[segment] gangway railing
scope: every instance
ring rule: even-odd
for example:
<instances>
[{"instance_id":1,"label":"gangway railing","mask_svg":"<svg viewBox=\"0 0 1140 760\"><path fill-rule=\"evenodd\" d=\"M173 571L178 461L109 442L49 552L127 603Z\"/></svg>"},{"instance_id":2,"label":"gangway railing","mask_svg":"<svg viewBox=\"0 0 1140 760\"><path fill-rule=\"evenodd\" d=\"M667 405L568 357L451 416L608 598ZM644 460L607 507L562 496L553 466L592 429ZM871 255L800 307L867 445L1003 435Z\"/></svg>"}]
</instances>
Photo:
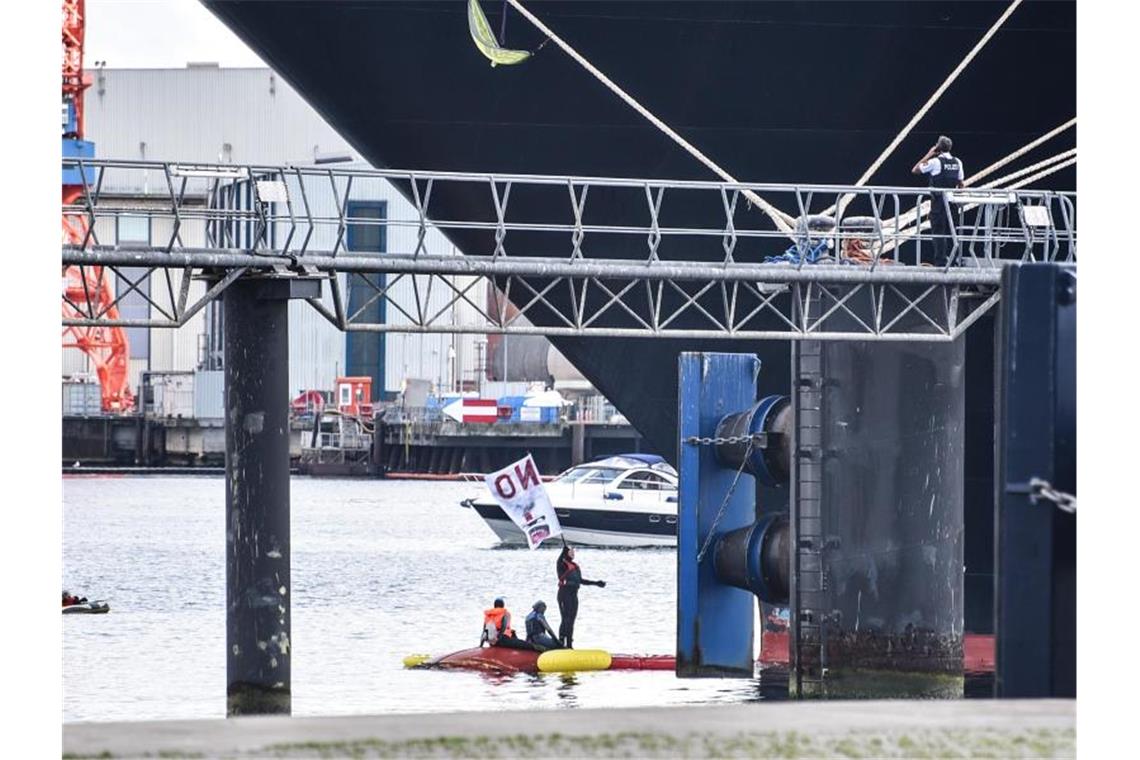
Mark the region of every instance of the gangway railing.
<instances>
[{"instance_id":1,"label":"gangway railing","mask_svg":"<svg viewBox=\"0 0 1140 760\"><path fill-rule=\"evenodd\" d=\"M181 327L240 276L319 278L325 288L310 305L343 331L461 332L623 337L676 337L895 340L953 340L997 302L1001 266L1009 261L1076 261L1076 194L1019 188L961 190L934 197L928 188L710 182L286 166L191 165L167 162L72 160L64 163L85 178L86 192L63 213L86 229L82 242L63 246L63 266L100 267L121 280L118 300L133 291L148 303L150 317L109 320L107 307L72 303L80 317L64 324ZM106 242L108 228L127 217L148 219L153 236L149 244ZM386 219L360 213L355 201L372 199L393 185L409 200L406 213L390 207ZM742 199L746 188L796 217L791 237ZM352 251L351 238L384 229L388 240L385 254ZM939 204L949 220L949 233L934 236L926 219L931 203ZM482 322L458 324L452 319L457 303L475 310ZM347 307L349 281L370 293L364 304ZM383 300L400 319L380 322L370 304ZM839 218L820 213L851 195ZM464 254L437 253L443 238L455 244ZM507 298L485 298L488 283ZM141 286L156 276L159 287Z\"/></svg>"}]
</instances>

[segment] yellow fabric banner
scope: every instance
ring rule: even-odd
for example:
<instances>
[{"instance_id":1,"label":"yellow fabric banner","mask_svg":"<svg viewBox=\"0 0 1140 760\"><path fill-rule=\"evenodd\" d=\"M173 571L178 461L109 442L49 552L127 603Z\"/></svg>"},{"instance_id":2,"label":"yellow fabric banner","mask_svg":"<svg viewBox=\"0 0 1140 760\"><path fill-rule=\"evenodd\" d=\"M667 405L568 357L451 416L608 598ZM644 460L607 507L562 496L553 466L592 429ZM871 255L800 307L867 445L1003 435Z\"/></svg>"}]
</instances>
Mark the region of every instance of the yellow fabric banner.
<instances>
[{"instance_id":1,"label":"yellow fabric banner","mask_svg":"<svg viewBox=\"0 0 1140 760\"><path fill-rule=\"evenodd\" d=\"M475 44L482 54L490 60L492 66L517 64L530 57L531 53L527 51L507 49L500 46L493 33L489 23L479 4L478 0L469 0L468 17L470 34Z\"/></svg>"}]
</instances>

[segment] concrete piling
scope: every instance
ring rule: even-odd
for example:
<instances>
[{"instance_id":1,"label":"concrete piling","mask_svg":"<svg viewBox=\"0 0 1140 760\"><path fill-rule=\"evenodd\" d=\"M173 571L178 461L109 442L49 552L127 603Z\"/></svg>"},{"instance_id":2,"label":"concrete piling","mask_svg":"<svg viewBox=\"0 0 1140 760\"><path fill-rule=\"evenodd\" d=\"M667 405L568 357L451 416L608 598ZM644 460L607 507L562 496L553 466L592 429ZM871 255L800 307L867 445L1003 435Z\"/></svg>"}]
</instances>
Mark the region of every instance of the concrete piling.
<instances>
[{"instance_id":1,"label":"concrete piling","mask_svg":"<svg viewBox=\"0 0 1140 760\"><path fill-rule=\"evenodd\" d=\"M288 418L288 299L292 293L289 281L252 279L237 281L224 292L224 313L226 472L226 580L227 716L291 713L290 496Z\"/></svg>"}]
</instances>

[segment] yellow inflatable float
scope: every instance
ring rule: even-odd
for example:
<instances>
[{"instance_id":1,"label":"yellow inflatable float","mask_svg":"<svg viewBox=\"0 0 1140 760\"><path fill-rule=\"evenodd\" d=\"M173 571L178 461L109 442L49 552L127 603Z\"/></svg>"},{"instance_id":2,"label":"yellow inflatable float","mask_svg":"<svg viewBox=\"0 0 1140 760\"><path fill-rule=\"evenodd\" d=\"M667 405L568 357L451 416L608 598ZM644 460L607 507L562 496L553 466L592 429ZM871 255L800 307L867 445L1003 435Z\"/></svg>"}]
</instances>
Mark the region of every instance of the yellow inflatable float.
<instances>
[{"instance_id":1,"label":"yellow inflatable float","mask_svg":"<svg viewBox=\"0 0 1140 760\"><path fill-rule=\"evenodd\" d=\"M539 655L537 662L538 670L543 673L596 671L609 669L612 661L611 655L607 652L602 650L589 650L562 649L546 651Z\"/></svg>"}]
</instances>

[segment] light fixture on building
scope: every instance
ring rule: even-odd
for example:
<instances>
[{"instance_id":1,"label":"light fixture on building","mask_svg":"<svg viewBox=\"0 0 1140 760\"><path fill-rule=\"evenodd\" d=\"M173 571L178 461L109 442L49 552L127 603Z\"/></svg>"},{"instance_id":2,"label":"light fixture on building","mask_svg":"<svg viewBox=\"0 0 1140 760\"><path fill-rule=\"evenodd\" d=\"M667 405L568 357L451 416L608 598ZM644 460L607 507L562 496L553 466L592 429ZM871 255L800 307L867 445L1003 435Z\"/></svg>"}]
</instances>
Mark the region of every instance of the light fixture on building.
<instances>
[{"instance_id":1,"label":"light fixture on building","mask_svg":"<svg viewBox=\"0 0 1140 760\"><path fill-rule=\"evenodd\" d=\"M354 159L353 154L346 152L337 152L321 153L315 150L314 153L314 164L318 165L338 163L351 163Z\"/></svg>"}]
</instances>

